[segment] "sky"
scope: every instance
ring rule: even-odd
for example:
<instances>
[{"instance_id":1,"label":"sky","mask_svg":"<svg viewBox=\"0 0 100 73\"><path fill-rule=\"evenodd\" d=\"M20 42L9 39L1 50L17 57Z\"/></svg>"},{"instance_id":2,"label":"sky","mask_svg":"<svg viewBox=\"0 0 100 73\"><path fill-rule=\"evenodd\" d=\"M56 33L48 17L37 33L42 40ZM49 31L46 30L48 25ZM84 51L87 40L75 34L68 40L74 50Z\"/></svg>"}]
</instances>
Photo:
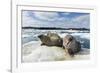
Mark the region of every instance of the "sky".
<instances>
[{"instance_id":1,"label":"sky","mask_svg":"<svg viewBox=\"0 0 100 73\"><path fill-rule=\"evenodd\" d=\"M72 12L57 12L43 11L36 11L32 10L28 11L29 10L23 10L22 13L22 27L51 27L66 28L90 28L90 14L88 13Z\"/></svg>"}]
</instances>

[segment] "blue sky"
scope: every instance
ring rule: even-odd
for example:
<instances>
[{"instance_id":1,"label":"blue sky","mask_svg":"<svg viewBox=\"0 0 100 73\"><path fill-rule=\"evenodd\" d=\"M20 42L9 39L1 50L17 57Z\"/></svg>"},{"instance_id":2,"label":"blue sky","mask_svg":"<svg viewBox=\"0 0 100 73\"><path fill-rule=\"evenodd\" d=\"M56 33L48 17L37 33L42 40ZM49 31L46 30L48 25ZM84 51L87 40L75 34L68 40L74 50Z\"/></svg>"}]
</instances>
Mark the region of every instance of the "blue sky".
<instances>
[{"instance_id":1,"label":"blue sky","mask_svg":"<svg viewBox=\"0 0 100 73\"><path fill-rule=\"evenodd\" d=\"M22 26L25 27L31 26L32 27L54 27L69 28L90 28L90 14L89 13L85 13L73 12L51 12L47 11L49 12L45 11L31 11L23 10L22 13Z\"/></svg>"}]
</instances>

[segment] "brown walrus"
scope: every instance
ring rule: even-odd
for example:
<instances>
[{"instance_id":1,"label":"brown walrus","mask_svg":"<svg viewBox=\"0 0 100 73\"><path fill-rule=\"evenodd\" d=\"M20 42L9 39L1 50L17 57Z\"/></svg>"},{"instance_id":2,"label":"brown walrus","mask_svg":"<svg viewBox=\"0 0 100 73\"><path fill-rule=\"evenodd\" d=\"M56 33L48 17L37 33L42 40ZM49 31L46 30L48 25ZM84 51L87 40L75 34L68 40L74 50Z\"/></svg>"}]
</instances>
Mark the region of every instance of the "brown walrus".
<instances>
[{"instance_id":1,"label":"brown walrus","mask_svg":"<svg viewBox=\"0 0 100 73\"><path fill-rule=\"evenodd\" d=\"M64 46L65 50L68 50L68 52L71 56L75 56L73 55L77 53L81 50L81 45L79 41L78 41L71 35L66 35L63 39L63 48Z\"/></svg>"},{"instance_id":2,"label":"brown walrus","mask_svg":"<svg viewBox=\"0 0 100 73\"><path fill-rule=\"evenodd\" d=\"M60 36L58 34L54 33L47 33L47 35L43 35L43 34L38 36L38 39L39 37L42 43L41 45L54 46L62 47L62 42L63 44L62 38L60 38Z\"/></svg>"}]
</instances>

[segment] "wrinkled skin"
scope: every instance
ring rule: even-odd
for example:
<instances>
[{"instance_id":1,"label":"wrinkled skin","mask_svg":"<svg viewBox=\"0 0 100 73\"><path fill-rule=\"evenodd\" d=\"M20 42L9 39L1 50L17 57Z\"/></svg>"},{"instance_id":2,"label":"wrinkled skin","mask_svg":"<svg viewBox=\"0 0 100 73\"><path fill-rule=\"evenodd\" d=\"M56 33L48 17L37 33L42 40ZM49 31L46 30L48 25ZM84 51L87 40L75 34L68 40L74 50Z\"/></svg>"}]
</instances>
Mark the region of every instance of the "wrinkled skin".
<instances>
[{"instance_id":1,"label":"wrinkled skin","mask_svg":"<svg viewBox=\"0 0 100 73\"><path fill-rule=\"evenodd\" d=\"M81 46L80 42L79 42L71 35L66 35L63 39L63 48L64 46L65 50L68 50L68 53L72 56L73 56L81 50Z\"/></svg>"},{"instance_id":2,"label":"wrinkled skin","mask_svg":"<svg viewBox=\"0 0 100 73\"><path fill-rule=\"evenodd\" d=\"M59 38L61 37L54 33L50 33L46 35L40 35L37 37L41 40L42 44L41 45L51 46L55 46L62 47L62 43L63 43L61 38Z\"/></svg>"}]
</instances>

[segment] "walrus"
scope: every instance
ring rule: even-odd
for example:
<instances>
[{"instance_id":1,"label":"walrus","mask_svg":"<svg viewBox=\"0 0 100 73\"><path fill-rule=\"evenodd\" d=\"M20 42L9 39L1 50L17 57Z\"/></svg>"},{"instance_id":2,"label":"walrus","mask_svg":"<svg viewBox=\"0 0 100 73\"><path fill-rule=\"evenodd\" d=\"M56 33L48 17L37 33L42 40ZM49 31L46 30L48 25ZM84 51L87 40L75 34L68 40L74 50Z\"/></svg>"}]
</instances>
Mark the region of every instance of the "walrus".
<instances>
[{"instance_id":1,"label":"walrus","mask_svg":"<svg viewBox=\"0 0 100 73\"><path fill-rule=\"evenodd\" d=\"M37 37L41 40L42 44L41 45L51 46L55 46L62 47L62 42L63 44L62 38L60 38L60 36L58 34L54 33L47 33L47 35L44 35L42 34Z\"/></svg>"},{"instance_id":2,"label":"walrus","mask_svg":"<svg viewBox=\"0 0 100 73\"><path fill-rule=\"evenodd\" d=\"M75 39L72 35L66 35L63 39L63 47L65 50L66 51L67 50L70 56L74 56L76 54L81 50L81 46L80 42Z\"/></svg>"}]
</instances>

